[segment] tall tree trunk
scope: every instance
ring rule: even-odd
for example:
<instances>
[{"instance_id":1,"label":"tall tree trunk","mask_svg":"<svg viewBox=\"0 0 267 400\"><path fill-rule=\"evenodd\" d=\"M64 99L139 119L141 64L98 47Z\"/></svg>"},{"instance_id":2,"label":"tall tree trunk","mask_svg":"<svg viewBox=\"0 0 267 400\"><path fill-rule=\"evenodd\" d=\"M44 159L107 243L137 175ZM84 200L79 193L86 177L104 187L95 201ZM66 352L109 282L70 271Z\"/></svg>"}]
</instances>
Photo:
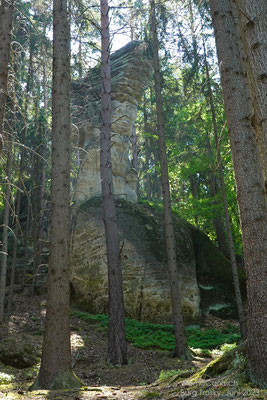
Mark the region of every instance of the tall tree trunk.
<instances>
[{"instance_id":1,"label":"tall tree trunk","mask_svg":"<svg viewBox=\"0 0 267 400\"><path fill-rule=\"evenodd\" d=\"M43 98L44 104L43 111L44 113L43 124L40 128L41 135L39 148L38 163L37 161L38 169L37 174L38 178L37 180L38 184L37 193L37 204L38 204L36 216L37 225L36 240L35 267L35 275L33 279L33 283L32 290L34 292L36 281L40 268L43 264L43 251L45 235L44 227L45 199L46 170L46 164L45 160L46 154L47 128L48 93L47 81L46 60L46 53L43 48L43 91L44 95Z\"/></svg>"},{"instance_id":2,"label":"tall tree trunk","mask_svg":"<svg viewBox=\"0 0 267 400\"><path fill-rule=\"evenodd\" d=\"M31 42L29 44L29 51L30 53L29 58L29 62L27 80L26 88L25 93L25 99L24 112L25 116L24 119L24 123L22 140L24 144L27 136L28 128L28 120L27 118L28 114L29 96L30 88L33 76L32 60L33 54L33 46ZM24 232L24 255L23 260L22 283L22 287L26 286L25 285L26 274L26 270L28 259L28 245L29 235L30 215L31 211L30 204L30 193L27 197L28 202L27 209L27 213L26 228Z\"/></svg>"},{"instance_id":3,"label":"tall tree trunk","mask_svg":"<svg viewBox=\"0 0 267 400\"><path fill-rule=\"evenodd\" d=\"M21 148L19 170L19 175L18 180L16 197L15 214L15 224L13 244L13 250L11 268L11 273L8 298L7 313L10 315L12 312L13 304L13 300L15 280L17 262L18 240L18 236L21 230L19 219L20 218L21 198L21 194L23 190L24 185L23 178L25 163L25 148L22 146ZM14 120L16 114L15 105L15 101L12 100L12 107L14 116L12 122L13 127L12 131L15 131L16 124L16 120ZM27 128L25 121L24 122L24 127L22 131L21 143L24 144L26 136ZM29 88L28 83L26 89L26 94L25 113L27 116L28 102L28 94ZM14 87L13 97L15 100L15 89ZM16 72L17 66L15 63L14 68ZM29 74L28 77L29 80Z\"/></svg>"},{"instance_id":4,"label":"tall tree trunk","mask_svg":"<svg viewBox=\"0 0 267 400\"><path fill-rule=\"evenodd\" d=\"M248 357L252 375L258 383L264 385L266 375L267 353L267 336L266 311L267 307L266 286L267 262L267 212L264 191L264 182L261 162L256 139L256 134L251 123L251 104L246 75L242 61L242 45L238 34L232 7L229 0L210 0L218 56L221 69L221 75L224 97L236 183L241 222L247 283L248 313Z\"/></svg>"},{"instance_id":5,"label":"tall tree trunk","mask_svg":"<svg viewBox=\"0 0 267 400\"><path fill-rule=\"evenodd\" d=\"M175 356L182 358L189 358L190 354L187 346L184 328L181 305L178 275L176 257L176 246L173 226L171 205L169 183L168 170L165 140L165 126L163 112L163 101L161 93L161 83L160 68L158 52L158 41L156 23L155 0L150 0L151 18L151 29L153 53L153 60L154 76L156 100L158 138L160 153L161 175L162 188L164 208L164 216L166 243L168 263L172 311L175 335Z\"/></svg>"},{"instance_id":6,"label":"tall tree trunk","mask_svg":"<svg viewBox=\"0 0 267 400\"><path fill-rule=\"evenodd\" d=\"M230 257L232 269L234 287L238 313L238 317L240 326L241 336L244 341L246 338L246 323L243 310L242 299L240 289L237 266L234 248L234 243L232 233L229 211L228 210L228 205L225 182L224 179L223 166L221 157L218 131L215 108L213 99L213 95L210 81L210 77L207 59L206 54L205 43L204 46L204 59L207 81L209 98L212 117L213 130L214 132L216 146L217 164L218 166L223 200L227 232Z\"/></svg>"},{"instance_id":7,"label":"tall tree trunk","mask_svg":"<svg viewBox=\"0 0 267 400\"><path fill-rule=\"evenodd\" d=\"M10 54L11 40L11 35L13 18L14 6L15 0L2 0L0 7L0 152L2 147L3 133L3 125L5 110L6 98L7 90L8 68Z\"/></svg>"},{"instance_id":8,"label":"tall tree trunk","mask_svg":"<svg viewBox=\"0 0 267 400\"><path fill-rule=\"evenodd\" d=\"M11 188L10 184L12 167L12 137L10 136L7 141L7 155L6 178L6 186L4 200L3 220L2 239L2 255L1 264L0 287L0 324L3 322L4 318L5 301L6 287L7 268L8 248L8 231L10 208L11 192Z\"/></svg>"},{"instance_id":9,"label":"tall tree trunk","mask_svg":"<svg viewBox=\"0 0 267 400\"><path fill-rule=\"evenodd\" d=\"M53 75L52 98L52 165L51 188L51 235L50 262L48 278L47 313L41 365L38 377L31 389L60 389L77 387L81 385L71 371L70 327L69 311L69 260L70 238L70 66L69 25L67 13L67 0L53 0Z\"/></svg>"},{"instance_id":10,"label":"tall tree trunk","mask_svg":"<svg viewBox=\"0 0 267 400\"><path fill-rule=\"evenodd\" d=\"M265 0L233 0L234 6L238 12L241 31L241 36L245 53L246 68L248 72L249 83L253 106L253 111L256 115L251 115L252 124L257 134L257 138L260 151L262 166L265 182L265 194L267 197L267 109L266 105L267 81L267 21L266 17L267 13L267 4Z\"/></svg>"},{"instance_id":11,"label":"tall tree trunk","mask_svg":"<svg viewBox=\"0 0 267 400\"><path fill-rule=\"evenodd\" d=\"M40 137L40 132L39 115L40 111L39 107L40 101L39 95L37 95L34 102L34 127L35 135L37 139L37 144L34 149L35 151L32 155L33 172L33 176L34 184L32 195L33 211L33 224L32 228L33 240L33 275L31 291L33 296L38 276L38 262L37 258L38 250L39 221L40 205L39 199L40 187L40 158L38 154L39 150L40 142L39 135Z\"/></svg>"},{"instance_id":12,"label":"tall tree trunk","mask_svg":"<svg viewBox=\"0 0 267 400\"><path fill-rule=\"evenodd\" d=\"M122 273L120 257L119 238L116 216L115 200L113 190L111 155L111 82L110 59L109 11L108 0L101 0L101 75L102 83L101 106L100 148L100 163L102 194L107 253L108 271L109 301L109 317L108 340L108 359L114 365L122 365L128 363L127 354L127 347L125 335L125 322L123 296Z\"/></svg>"},{"instance_id":13,"label":"tall tree trunk","mask_svg":"<svg viewBox=\"0 0 267 400\"><path fill-rule=\"evenodd\" d=\"M15 207L14 217L15 223L15 228L13 232L13 254L11 268L11 274L9 288L8 301L7 310L7 314L11 314L11 307L12 303L14 286L15 270L16 262L17 246L18 224L18 219L17 210L18 201L20 201L20 191L18 188L17 193L17 199ZM14 134L16 125L15 114L16 116L15 109L15 89L13 84L12 86L12 97L9 102L10 106L10 120L8 124L8 128L10 132L9 141L12 142L12 138ZM13 146L10 143L11 152ZM15 261L13 260L15 255ZM11 158L13 154L11 153ZM18 186L19 189L19 183ZM11 191L9 194L10 195Z\"/></svg>"}]
</instances>

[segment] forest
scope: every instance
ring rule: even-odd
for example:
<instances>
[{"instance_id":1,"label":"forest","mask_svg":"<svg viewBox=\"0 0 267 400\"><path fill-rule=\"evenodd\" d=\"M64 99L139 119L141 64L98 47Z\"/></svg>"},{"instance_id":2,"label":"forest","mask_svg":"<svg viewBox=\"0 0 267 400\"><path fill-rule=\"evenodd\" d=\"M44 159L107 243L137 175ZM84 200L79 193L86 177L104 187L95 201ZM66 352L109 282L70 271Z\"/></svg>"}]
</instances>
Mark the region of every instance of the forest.
<instances>
[{"instance_id":1,"label":"forest","mask_svg":"<svg viewBox=\"0 0 267 400\"><path fill-rule=\"evenodd\" d=\"M99 399L265 399L267 383L267 20L266 0L36 0L0 0L0 399L59 399L76 400Z\"/></svg>"}]
</instances>

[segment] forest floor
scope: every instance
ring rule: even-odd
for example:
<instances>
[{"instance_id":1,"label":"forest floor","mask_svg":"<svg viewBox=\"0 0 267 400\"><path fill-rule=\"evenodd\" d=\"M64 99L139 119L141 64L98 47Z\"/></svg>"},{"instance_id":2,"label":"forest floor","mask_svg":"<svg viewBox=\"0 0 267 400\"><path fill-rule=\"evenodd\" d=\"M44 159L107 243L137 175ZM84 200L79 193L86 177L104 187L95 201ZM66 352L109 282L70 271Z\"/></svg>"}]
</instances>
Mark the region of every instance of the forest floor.
<instances>
[{"instance_id":1,"label":"forest floor","mask_svg":"<svg viewBox=\"0 0 267 400\"><path fill-rule=\"evenodd\" d=\"M95 323L82 320L72 315L71 320L71 336L73 367L75 373L83 383L84 387L80 390L68 391L39 391L29 392L28 388L35 379L39 365L33 367L20 369L8 367L0 362L0 383L6 382L0 386L0 399L16 400L20 399L31 400L78 400L101 399L125 400L138 399L201 399L205 400L218 399L264 399L264 393L255 388L245 387L239 388L234 378L228 377L227 384L217 379L198 379L197 383L188 377L212 360L195 356L192 361L182 361L171 357L169 352L153 350L145 350L134 347L129 344L128 348L130 361L129 365L116 368L106 363L107 345L107 336L105 332L100 332ZM25 291L21 294L16 294L13 315L0 328L1 343L7 343L7 346L25 348L28 353L33 349L33 357L41 356L42 339L45 317L45 296L30 297L29 292ZM177 370L177 374L164 380L159 378L161 371L170 371ZM215 318L206 320L206 324L223 325L224 321Z\"/></svg>"}]
</instances>

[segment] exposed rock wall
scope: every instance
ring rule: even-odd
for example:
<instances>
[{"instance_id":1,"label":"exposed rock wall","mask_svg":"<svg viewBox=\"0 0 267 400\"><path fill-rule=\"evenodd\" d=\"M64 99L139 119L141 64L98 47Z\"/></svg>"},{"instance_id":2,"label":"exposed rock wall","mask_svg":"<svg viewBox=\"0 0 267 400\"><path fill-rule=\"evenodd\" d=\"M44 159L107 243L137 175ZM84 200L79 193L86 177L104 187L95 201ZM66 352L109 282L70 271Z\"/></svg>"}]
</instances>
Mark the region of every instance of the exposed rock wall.
<instances>
[{"instance_id":1,"label":"exposed rock wall","mask_svg":"<svg viewBox=\"0 0 267 400\"><path fill-rule=\"evenodd\" d=\"M135 319L161 323L171 323L171 313L167 260L164 242L163 221L163 214L150 207L121 200L117 200L117 213L121 245L121 255L123 274L126 315ZM231 267L229 262L210 241L207 236L182 219L175 216L174 221L177 249L178 269L181 285L181 296L183 313L186 323L198 322L203 312L212 312L219 316L234 316L235 306ZM106 313L108 305L107 267L104 229L101 205L100 200L96 198L88 201L77 210L73 239L71 279L76 301L83 308L93 313Z\"/></svg>"},{"instance_id":2,"label":"exposed rock wall","mask_svg":"<svg viewBox=\"0 0 267 400\"><path fill-rule=\"evenodd\" d=\"M113 144L111 149L114 191L117 196L133 202L137 201L137 171L132 167L129 157L132 130L137 114L137 107L151 72L151 67L146 43L134 41L114 53L111 57L112 95L112 140ZM101 90L100 67L93 68L85 79L73 83L72 92L72 113L74 126L73 131L75 138L75 144L79 146L81 162L79 174L74 195L74 201L79 204L94 196L101 194L100 164L99 156L100 96Z\"/></svg>"},{"instance_id":3,"label":"exposed rock wall","mask_svg":"<svg viewBox=\"0 0 267 400\"><path fill-rule=\"evenodd\" d=\"M121 255L123 274L124 294L126 315L132 318L149 321L166 323L171 321L171 307L167 263L163 241L162 216L155 216L152 209L121 200L117 200L117 214L121 244ZM81 206L76 216L75 227L73 236L71 280L79 305L93 313L106 313L108 305L107 263L106 258L105 236L101 204L100 199L94 199ZM178 247L179 266L178 271L181 283L182 307L187 322L199 321L200 316L200 301L199 290L196 278L196 270L193 244L191 234L186 224L181 223L176 228L176 236Z\"/></svg>"}]
</instances>

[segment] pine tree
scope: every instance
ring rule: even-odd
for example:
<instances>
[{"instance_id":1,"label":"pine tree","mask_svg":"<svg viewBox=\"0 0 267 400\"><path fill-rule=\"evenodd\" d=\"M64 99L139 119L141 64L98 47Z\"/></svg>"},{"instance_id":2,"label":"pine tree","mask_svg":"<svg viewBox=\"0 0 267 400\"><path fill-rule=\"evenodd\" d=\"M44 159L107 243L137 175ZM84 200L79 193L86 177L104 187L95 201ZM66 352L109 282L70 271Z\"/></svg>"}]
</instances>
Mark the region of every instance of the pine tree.
<instances>
[{"instance_id":1,"label":"pine tree","mask_svg":"<svg viewBox=\"0 0 267 400\"><path fill-rule=\"evenodd\" d=\"M158 43L156 23L156 13L154 0L150 0L151 14L151 29L153 53L153 60L154 76L156 100L158 138L160 154L161 174L162 189L164 209L164 215L165 235L167 252L169 275L172 309L172 314L174 326L175 338L175 356L182 358L189 358L190 354L187 346L184 327L181 304L179 286L176 256L176 246L173 226L171 204L169 184L168 169L165 139L165 131L163 109L163 101L161 93L161 84L160 67L158 53Z\"/></svg>"},{"instance_id":2,"label":"pine tree","mask_svg":"<svg viewBox=\"0 0 267 400\"><path fill-rule=\"evenodd\" d=\"M125 335L124 307L123 300L122 274L120 254L118 228L116 218L116 211L114 194L113 189L112 174L111 151L111 80L110 57L109 12L108 0L101 0L101 75L102 83L101 106L100 148L100 165L103 207L107 254L108 272L109 302L109 317L108 340L108 360L114 365L122 365L128 363L127 354L127 347Z\"/></svg>"},{"instance_id":3,"label":"pine tree","mask_svg":"<svg viewBox=\"0 0 267 400\"><path fill-rule=\"evenodd\" d=\"M221 77L224 96L225 108L228 125L235 175L243 241L247 284L248 312L247 318L248 326L247 338L248 342L248 357L252 375L258 384L264 385L266 374L267 352L267 335L266 312L267 307L266 286L267 251L267 211L264 190L264 183L262 167L259 151L256 139L256 133L252 125L251 116L252 105L250 101L251 97L248 85L246 71L243 64L243 49L238 28L236 24L235 11L230 0L210 0L218 56L221 69Z\"/></svg>"},{"instance_id":4,"label":"pine tree","mask_svg":"<svg viewBox=\"0 0 267 400\"><path fill-rule=\"evenodd\" d=\"M52 166L51 189L51 231L50 260L48 280L47 309L45 331L41 364L39 374L31 389L60 389L77 387L81 385L71 371L70 327L69 290L69 261L70 239L70 66L69 25L67 13L67 0L54 0L53 5L53 76L52 99Z\"/></svg>"}]
</instances>

